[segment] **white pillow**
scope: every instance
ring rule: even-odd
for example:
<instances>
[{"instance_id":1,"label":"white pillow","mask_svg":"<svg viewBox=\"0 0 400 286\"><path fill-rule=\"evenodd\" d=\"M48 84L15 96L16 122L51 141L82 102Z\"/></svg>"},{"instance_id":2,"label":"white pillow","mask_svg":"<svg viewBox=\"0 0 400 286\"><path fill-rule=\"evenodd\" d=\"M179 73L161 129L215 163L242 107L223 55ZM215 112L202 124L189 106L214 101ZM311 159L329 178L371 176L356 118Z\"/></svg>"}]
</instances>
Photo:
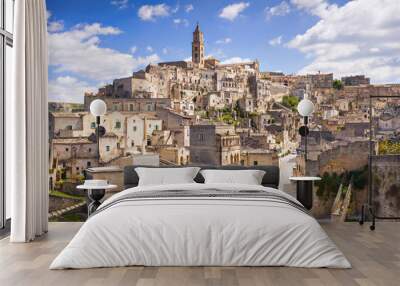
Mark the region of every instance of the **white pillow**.
<instances>
[{"instance_id":1,"label":"white pillow","mask_svg":"<svg viewBox=\"0 0 400 286\"><path fill-rule=\"evenodd\" d=\"M156 185L175 184L195 183L193 179L195 178L200 169L201 168L195 167L173 168L154 168L138 167L134 169L138 175L139 179L138 186Z\"/></svg>"},{"instance_id":2,"label":"white pillow","mask_svg":"<svg viewBox=\"0 0 400 286\"><path fill-rule=\"evenodd\" d=\"M240 184L257 185L261 185L264 176L266 172L261 170L221 170L205 169L200 172L205 180L205 184L216 183L229 183Z\"/></svg>"}]
</instances>

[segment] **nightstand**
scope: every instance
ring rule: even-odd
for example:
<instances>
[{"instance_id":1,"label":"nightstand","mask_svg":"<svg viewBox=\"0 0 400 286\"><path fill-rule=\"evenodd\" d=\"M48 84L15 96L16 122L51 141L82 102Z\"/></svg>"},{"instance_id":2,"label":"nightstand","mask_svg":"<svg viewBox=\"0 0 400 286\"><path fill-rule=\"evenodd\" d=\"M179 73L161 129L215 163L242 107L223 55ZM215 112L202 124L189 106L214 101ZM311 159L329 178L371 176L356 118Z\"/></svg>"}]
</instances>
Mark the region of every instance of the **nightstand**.
<instances>
[{"instance_id":1,"label":"nightstand","mask_svg":"<svg viewBox=\"0 0 400 286\"><path fill-rule=\"evenodd\" d=\"M87 192L90 202L88 205L88 217L97 210L97 209L101 204L100 200L104 197L105 193L106 190L111 189L117 188L117 185L111 185L105 180L85 180L85 183L82 185L78 185L76 189L80 189L87 190Z\"/></svg>"},{"instance_id":2,"label":"nightstand","mask_svg":"<svg viewBox=\"0 0 400 286\"><path fill-rule=\"evenodd\" d=\"M296 192L297 200L301 203L302 203L305 208L309 210L312 208L313 204L313 185L314 181L318 181L322 179L320 177L300 176L298 177L290 177L289 180L294 181L295 181L297 185Z\"/></svg>"}]
</instances>

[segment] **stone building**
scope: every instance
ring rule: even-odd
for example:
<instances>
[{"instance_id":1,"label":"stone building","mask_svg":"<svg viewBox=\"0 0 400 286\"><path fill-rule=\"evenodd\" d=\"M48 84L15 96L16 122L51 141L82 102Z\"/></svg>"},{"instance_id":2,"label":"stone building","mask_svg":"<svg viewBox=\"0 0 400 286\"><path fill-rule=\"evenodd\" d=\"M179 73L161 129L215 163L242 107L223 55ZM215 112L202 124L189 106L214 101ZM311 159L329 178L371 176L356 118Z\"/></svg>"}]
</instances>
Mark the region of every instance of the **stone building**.
<instances>
[{"instance_id":1,"label":"stone building","mask_svg":"<svg viewBox=\"0 0 400 286\"><path fill-rule=\"evenodd\" d=\"M277 153L270 150L262 149L242 148L241 151L241 159L240 164L244 166L268 165L280 166L279 165L279 158Z\"/></svg>"},{"instance_id":2,"label":"stone building","mask_svg":"<svg viewBox=\"0 0 400 286\"><path fill-rule=\"evenodd\" d=\"M198 66L200 67L204 67L204 36L202 32L201 32L198 24L197 23L195 31L193 32L192 51L192 62Z\"/></svg>"},{"instance_id":3,"label":"stone building","mask_svg":"<svg viewBox=\"0 0 400 286\"><path fill-rule=\"evenodd\" d=\"M192 164L205 165L224 165L239 164L240 160L240 139L239 135L236 135L232 126L226 125L200 125L190 125L190 160Z\"/></svg>"},{"instance_id":4,"label":"stone building","mask_svg":"<svg viewBox=\"0 0 400 286\"><path fill-rule=\"evenodd\" d=\"M243 111L251 113L255 111L255 101L254 101L252 96L251 95L247 95L243 97L238 101L239 106Z\"/></svg>"},{"instance_id":5,"label":"stone building","mask_svg":"<svg viewBox=\"0 0 400 286\"><path fill-rule=\"evenodd\" d=\"M152 146L152 137L153 133L159 131L163 128L161 119L156 117L150 117L146 115L131 115L126 118L126 142L125 147L124 154L132 154L139 151L145 151L146 146Z\"/></svg>"},{"instance_id":6,"label":"stone building","mask_svg":"<svg viewBox=\"0 0 400 286\"><path fill-rule=\"evenodd\" d=\"M92 142L87 138L82 138L79 137L75 138L59 138L51 140L51 144L50 161L52 162L51 166L53 166L57 169L61 169L65 170L65 174L66 178L72 178L83 174L83 172L86 168L98 165L97 154L97 146L96 142Z\"/></svg>"},{"instance_id":7,"label":"stone building","mask_svg":"<svg viewBox=\"0 0 400 286\"><path fill-rule=\"evenodd\" d=\"M369 85L370 83L370 78L365 77L365 75L354 75L356 76L352 76L342 77L341 80L345 86L354 86L365 85Z\"/></svg>"},{"instance_id":8,"label":"stone building","mask_svg":"<svg viewBox=\"0 0 400 286\"><path fill-rule=\"evenodd\" d=\"M107 132L104 136L100 137L99 146L100 144L100 159L101 163L110 163L111 161L116 159L122 157L123 153L123 151L121 147L121 140L115 133L111 132Z\"/></svg>"},{"instance_id":9,"label":"stone building","mask_svg":"<svg viewBox=\"0 0 400 286\"><path fill-rule=\"evenodd\" d=\"M378 119L378 132L382 134L388 134L388 135L396 133L400 133L400 107L396 106L397 107L388 108L381 113Z\"/></svg>"},{"instance_id":10,"label":"stone building","mask_svg":"<svg viewBox=\"0 0 400 286\"><path fill-rule=\"evenodd\" d=\"M160 146L156 149L160 156L160 159L170 162L171 162L177 165L188 165L190 162L190 152L188 148L175 146Z\"/></svg>"},{"instance_id":11,"label":"stone building","mask_svg":"<svg viewBox=\"0 0 400 286\"><path fill-rule=\"evenodd\" d=\"M157 110L157 117L161 119L164 127L164 129L169 130L181 129L182 126L187 126L192 124L195 119L192 117L181 114L169 108L161 108Z\"/></svg>"},{"instance_id":12,"label":"stone building","mask_svg":"<svg viewBox=\"0 0 400 286\"><path fill-rule=\"evenodd\" d=\"M106 102L108 112L109 111L114 111L137 112L155 112L157 108L161 108L163 107L168 108L172 107L171 99L167 98L121 98L109 96L110 97L100 95L86 94L84 98L84 102L85 110L89 112L91 102L96 99L100 99Z\"/></svg>"},{"instance_id":13,"label":"stone building","mask_svg":"<svg viewBox=\"0 0 400 286\"><path fill-rule=\"evenodd\" d=\"M49 137L50 139L61 136L66 137L71 137L74 130L82 130L82 115L85 113L78 113L56 112L50 112L49 115Z\"/></svg>"}]
</instances>

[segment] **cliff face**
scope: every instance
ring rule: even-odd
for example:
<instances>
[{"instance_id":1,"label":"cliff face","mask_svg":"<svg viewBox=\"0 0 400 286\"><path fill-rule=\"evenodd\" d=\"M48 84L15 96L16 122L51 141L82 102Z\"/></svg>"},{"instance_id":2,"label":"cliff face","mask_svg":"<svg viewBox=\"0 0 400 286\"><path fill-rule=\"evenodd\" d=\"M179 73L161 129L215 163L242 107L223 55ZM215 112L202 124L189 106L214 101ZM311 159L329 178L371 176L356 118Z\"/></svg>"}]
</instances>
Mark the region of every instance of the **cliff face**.
<instances>
[{"instance_id":1,"label":"cliff face","mask_svg":"<svg viewBox=\"0 0 400 286\"><path fill-rule=\"evenodd\" d=\"M383 155L379 156L373 157L372 167L372 180L373 200L375 204L378 217L379 216L400 216L400 155Z\"/></svg>"}]
</instances>

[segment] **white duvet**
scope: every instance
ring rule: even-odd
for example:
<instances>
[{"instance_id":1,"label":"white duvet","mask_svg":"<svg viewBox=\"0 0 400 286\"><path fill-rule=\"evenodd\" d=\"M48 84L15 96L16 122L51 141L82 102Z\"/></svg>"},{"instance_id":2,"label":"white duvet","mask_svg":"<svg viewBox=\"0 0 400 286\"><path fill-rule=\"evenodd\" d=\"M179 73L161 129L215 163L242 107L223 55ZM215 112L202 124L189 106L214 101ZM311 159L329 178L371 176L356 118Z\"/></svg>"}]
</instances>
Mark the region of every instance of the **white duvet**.
<instances>
[{"instance_id":1,"label":"white duvet","mask_svg":"<svg viewBox=\"0 0 400 286\"><path fill-rule=\"evenodd\" d=\"M260 190L271 191L295 200L279 190L252 185L210 184L184 184L174 185L139 187L126 190L115 195L103 203L99 208L109 207L90 218L83 226L68 245L51 264L50 269L108 267L135 265L156 266L280 266L350 268L350 264L341 252L330 239L315 219L290 205L259 199L216 198L154 199L135 201L125 201L109 206L110 203L131 192L174 190L202 190L212 188L232 190Z\"/></svg>"}]
</instances>

